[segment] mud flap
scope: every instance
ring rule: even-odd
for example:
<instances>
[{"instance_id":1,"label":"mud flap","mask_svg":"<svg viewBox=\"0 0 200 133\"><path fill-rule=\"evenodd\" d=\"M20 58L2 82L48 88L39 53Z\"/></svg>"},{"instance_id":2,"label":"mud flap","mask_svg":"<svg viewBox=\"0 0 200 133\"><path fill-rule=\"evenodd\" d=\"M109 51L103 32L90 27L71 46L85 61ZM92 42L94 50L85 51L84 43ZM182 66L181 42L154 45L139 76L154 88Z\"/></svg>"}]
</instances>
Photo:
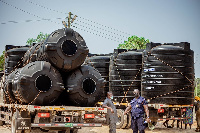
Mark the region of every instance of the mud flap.
<instances>
[{"instance_id":1,"label":"mud flap","mask_svg":"<svg viewBox=\"0 0 200 133\"><path fill-rule=\"evenodd\" d=\"M17 112L16 123L16 130L31 130L31 119L29 115L28 116L28 111L22 111L18 113Z\"/></svg>"},{"instance_id":2,"label":"mud flap","mask_svg":"<svg viewBox=\"0 0 200 133\"><path fill-rule=\"evenodd\" d=\"M31 128L31 119L29 118L17 118L16 125L17 126L16 129L19 130L30 130Z\"/></svg>"}]
</instances>

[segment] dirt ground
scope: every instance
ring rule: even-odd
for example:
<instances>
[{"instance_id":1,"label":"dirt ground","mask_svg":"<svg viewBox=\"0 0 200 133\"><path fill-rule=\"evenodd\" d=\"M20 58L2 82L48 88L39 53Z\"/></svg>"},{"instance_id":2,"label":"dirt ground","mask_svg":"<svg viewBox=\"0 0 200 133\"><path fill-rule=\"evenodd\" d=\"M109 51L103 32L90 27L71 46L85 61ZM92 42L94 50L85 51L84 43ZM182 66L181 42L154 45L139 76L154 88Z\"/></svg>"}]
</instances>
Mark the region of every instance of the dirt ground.
<instances>
[{"instance_id":1,"label":"dirt ground","mask_svg":"<svg viewBox=\"0 0 200 133\"><path fill-rule=\"evenodd\" d=\"M185 126L183 124L183 129L177 128L176 126L173 128L165 128L162 123L163 122L160 122L156 125L154 130L150 131L152 130L147 129L146 128L145 133L181 133L179 132L184 133L197 133L195 132L196 126L196 122L195 120L194 124L193 124L191 129L190 130L188 125L186 130L185 128L184 130ZM109 127L107 126L102 126L104 127L99 127L93 128L89 127L85 127L81 129L79 129L78 133L109 133L108 130L109 132ZM11 131L10 126L0 126L0 133L11 133ZM117 129L117 133L131 133L133 132L132 129Z\"/></svg>"},{"instance_id":2,"label":"dirt ground","mask_svg":"<svg viewBox=\"0 0 200 133\"><path fill-rule=\"evenodd\" d=\"M146 133L181 133L179 132L184 133L196 133L195 131L197 124L196 126L196 121L195 121L190 130L189 126L188 124L187 129L185 129L185 125L183 125L183 129L177 128L176 126L173 128L167 128L163 126L165 125L161 124L164 122L159 122L155 127L155 129L151 131L150 129L146 129L145 132ZM104 127L92 128L82 128L81 131L80 129L78 133L109 133L108 130L109 132L109 127L107 126L102 126ZM117 129L117 133L133 133L133 130L131 129Z\"/></svg>"}]
</instances>

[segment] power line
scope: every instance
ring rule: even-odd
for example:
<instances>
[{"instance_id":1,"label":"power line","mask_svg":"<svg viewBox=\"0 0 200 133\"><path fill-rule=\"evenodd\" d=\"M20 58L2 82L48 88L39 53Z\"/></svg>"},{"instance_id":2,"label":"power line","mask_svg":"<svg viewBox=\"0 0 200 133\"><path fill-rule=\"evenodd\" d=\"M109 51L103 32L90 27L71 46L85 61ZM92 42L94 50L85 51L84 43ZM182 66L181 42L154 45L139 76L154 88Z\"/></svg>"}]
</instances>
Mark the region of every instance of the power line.
<instances>
[{"instance_id":1,"label":"power line","mask_svg":"<svg viewBox=\"0 0 200 133\"><path fill-rule=\"evenodd\" d=\"M53 20L51 21L58 19L56 20L61 20L66 18L52 18L54 19L50 18L52 19L45 19L31 20L32 19L22 21L18 21L12 20L4 22L1 22L0 24L4 24L15 23L15 24L19 23L23 23L36 22L44 21L49 20Z\"/></svg>"},{"instance_id":2,"label":"power line","mask_svg":"<svg viewBox=\"0 0 200 133\"><path fill-rule=\"evenodd\" d=\"M1 2L16 9L28 14L41 19L49 21L53 23L59 24L61 24L54 21L52 21L48 19L43 18L39 16L26 11L22 9L8 3L2 0L0 0L0 2Z\"/></svg>"},{"instance_id":3,"label":"power line","mask_svg":"<svg viewBox=\"0 0 200 133\"><path fill-rule=\"evenodd\" d=\"M105 36L103 35L98 34L87 30L83 29L72 24L71 26L75 28L89 33L102 37L110 40L113 41L120 43L123 43L119 41Z\"/></svg>"},{"instance_id":4,"label":"power line","mask_svg":"<svg viewBox=\"0 0 200 133\"><path fill-rule=\"evenodd\" d=\"M102 27L106 27L105 28L113 30L127 35L130 36L132 35L128 33L117 29L113 28L110 27L99 23L85 18L80 16L77 16L80 18L89 22L91 22L98 25ZM61 11L55 10L44 6L33 2L28 0L27 2L28 2L35 5L43 8L47 10L53 11L59 13L68 14Z\"/></svg>"},{"instance_id":5,"label":"power line","mask_svg":"<svg viewBox=\"0 0 200 133\"><path fill-rule=\"evenodd\" d=\"M113 38L118 39L123 41L123 40L119 38L108 34L104 32L98 31L100 30L95 30L89 27L76 23L73 23L78 25L80 25L78 26L84 27L88 29L92 30L101 34L103 34L107 36L109 36Z\"/></svg>"},{"instance_id":6,"label":"power line","mask_svg":"<svg viewBox=\"0 0 200 133\"><path fill-rule=\"evenodd\" d=\"M54 23L59 24L59 23L52 21L53 20L43 18L39 16L26 11L22 9L8 3L2 0L0 0L0 2L1 2L16 9L28 14L41 19L49 21ZM108 35L106 36L102 35L103 36L99 35L100 36L114 41L122 43L120 41L107 37L107 36L110 36L111 37L110 35L103 33L105 32L100 32L96 30L94 30L92 29L91 30L95 31L106 35ZM95 33L85 30L84 31L95 34ZM79 25L83 27L85 27L91 29L90 28L79 24ZM18 23L15 21L10 21L10 22L14 23ZM112 36L114 38L121 40L120 38L114 37ZM79 28L80 30L84 30L80 28ZM50 8L45 8L48 9ZM52 11L54 11L53 9ZM3 24L5 24L4 22ZM77 28L79 27L75 27ZM98 35L97 33L96 35Z\"/></svg>"},{"instance_id":7,"label":"power line","mask_svg":"<svg viewBox=\"0 0 200 133\"><path fill-rule=\"evenodd\" d=\"M64 13L64 12L52 9L39 4L33 2L29 0L24 0L30 3L43 8L47 10L53 11L58 13L67 14L69 13Z\"/></svg>"},{"instance_id":8,"label":"power line","mask_svg":"<svg viewBox=\"0 0 200 133\"><path fill-rule=\"evenodd\" d=\"M121 35L111 31L101 28L101 27L90 24L84 22L77 19L77 21L83 23L87 25L92 26L99 29L103 30L107 32L109 32L116 35L126 38L125 36Z\"/></svg>"},{"instance_id":9,"label":"power line","mask_svg":"<svg viewBox=\"0 0 200 133\"><path fill-rule=\"evenodd\" d=\"M113 28L110 27L99 23L85 18L79 16L79 18L80 18L89 22L91 22L104 27L112 30L119 31L117 32L123 33L130 36L132 35L126 32L124 32L120 30Z\"/></svg>"},{"instance_id":10,"label":"power line","mask_svg":"<svg viewBox=\"0 0 200 133\"><path fill-rule=\"evenodd\" d=\"M78 23L73 23L75 24L78 25L87 29L100 33L100 34L103 34L103 35L98 35L108 39L113 40L115 41L121 43L120 41L117 41L117 40L121 40L123 42L124 40L121 39L116 37L115 37L100 31L97 30L95 30L91 28L86 26L83 26L84 25L78 24ZM115 39L112 39L112 38L115 38ZM96 33L97 36L98 34ZM107 36L109 36L108 38ZM111 37L113 37L111 38ZM116 39L118 39L116 40ZM95 34L95 33L94 34Z\"/></svg>"}]
</instances>

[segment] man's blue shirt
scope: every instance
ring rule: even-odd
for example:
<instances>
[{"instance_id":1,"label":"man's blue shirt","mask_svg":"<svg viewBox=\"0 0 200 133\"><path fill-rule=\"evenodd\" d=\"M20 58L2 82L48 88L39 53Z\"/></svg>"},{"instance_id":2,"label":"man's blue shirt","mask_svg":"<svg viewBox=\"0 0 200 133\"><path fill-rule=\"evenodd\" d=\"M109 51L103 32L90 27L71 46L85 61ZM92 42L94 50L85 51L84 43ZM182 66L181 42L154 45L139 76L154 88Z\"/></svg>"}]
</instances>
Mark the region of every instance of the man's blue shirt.
<instances>
[{"instance_id":1,"label":"man's blue shirt","mask_svg":"<svg viewBox=\"0 0 200 133\"><path fill-rule=\"evenodd\" d=\"M135 119L139 117L143 117L144 113L145 113L143 105L147 105L148 104L146 100L144 100L146 99L140 96L138 99L134 98L130 103L132 108L131 113L132 111L132 118Z\"/></svg>"}]
</instances>

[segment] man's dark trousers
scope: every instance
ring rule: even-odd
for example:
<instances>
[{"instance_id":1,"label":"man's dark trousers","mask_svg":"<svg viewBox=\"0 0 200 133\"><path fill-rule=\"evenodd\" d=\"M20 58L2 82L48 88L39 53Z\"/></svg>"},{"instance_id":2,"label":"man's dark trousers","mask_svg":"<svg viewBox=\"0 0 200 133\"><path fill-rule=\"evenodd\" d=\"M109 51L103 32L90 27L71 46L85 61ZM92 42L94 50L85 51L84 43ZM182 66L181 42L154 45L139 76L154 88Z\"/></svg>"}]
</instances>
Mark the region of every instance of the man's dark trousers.
<instances>
[{"instance_id":1,"label":"man's dark trousers","mask_svg":"<svg viewBox=\"0 0 200 133\"><path fill-rule=\"evenodd\" d=\"M143 117L138 117L134 119L132 119L131 124L132 130L133 128L133 133L138 133L138 129L139 131L139 133L145 133L144 129L145 131L145 125L143 124L144 122Z\"/></svg>"}]
</instances>

